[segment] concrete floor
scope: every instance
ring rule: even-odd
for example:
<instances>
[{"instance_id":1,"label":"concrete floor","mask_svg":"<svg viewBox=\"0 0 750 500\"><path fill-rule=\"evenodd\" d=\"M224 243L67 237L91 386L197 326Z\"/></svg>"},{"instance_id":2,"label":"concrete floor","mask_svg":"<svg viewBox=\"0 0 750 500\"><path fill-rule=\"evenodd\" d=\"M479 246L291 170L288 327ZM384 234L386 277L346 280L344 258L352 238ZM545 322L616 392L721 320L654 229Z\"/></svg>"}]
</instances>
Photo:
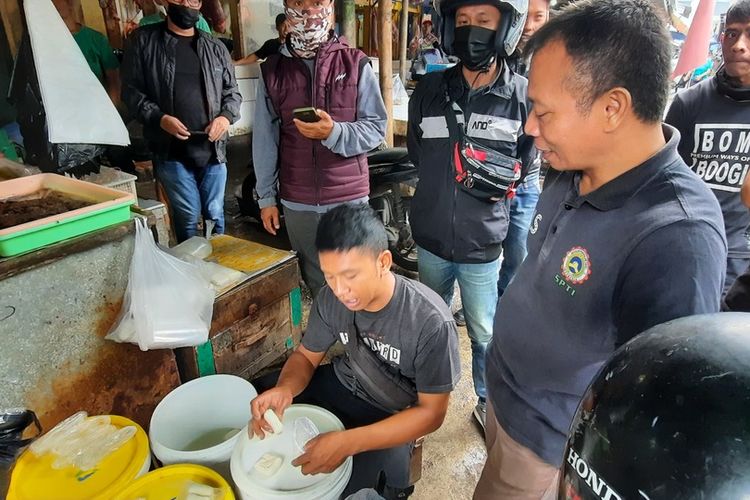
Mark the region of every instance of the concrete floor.
<instances>
[{"instance_id":1,"label":"concrete floor","mask_svg":"<svg viewBox=\"0 0 750 500\"><path fill-rule=\"evenodd\" d=\"M458 328L462 374L461 380L452 394L448 413L441 428L425 439L423 453L422 478L417 484L413 499L418 500L464 500L471 497L486 458L483 436L472 414L476 401L471 376L471 353L469 339L465 328ZM234 193L235 187L241 184L248 171L248 162L250 154L249 136L232 138L228 146L228 177L225 207L227 233L236 236L279 248L290 249L285 231L274 237L265 232L260 224L240 215ZM310 294L303 290L305 324L310 304ZM454 303L454 310L460 306Z\"/></svg>"},{"instance_id":2,"label":"concrete floor","mask_svg":"<svg viewBox=\"0 0 750 500\"><path fill-rule=\"evenodd\" d=\"M460 351L462 370L462 377L457 387L452 394L449 409L442 427L424 440L422 478L416 485L415 493L411 498L418 500L465 500L471 497L482 470L486 457L486 453L483 436L472 414L476 401L471 376L471 356L470 343L465 328L459 328Z\"/></svg>"}]
</instances>

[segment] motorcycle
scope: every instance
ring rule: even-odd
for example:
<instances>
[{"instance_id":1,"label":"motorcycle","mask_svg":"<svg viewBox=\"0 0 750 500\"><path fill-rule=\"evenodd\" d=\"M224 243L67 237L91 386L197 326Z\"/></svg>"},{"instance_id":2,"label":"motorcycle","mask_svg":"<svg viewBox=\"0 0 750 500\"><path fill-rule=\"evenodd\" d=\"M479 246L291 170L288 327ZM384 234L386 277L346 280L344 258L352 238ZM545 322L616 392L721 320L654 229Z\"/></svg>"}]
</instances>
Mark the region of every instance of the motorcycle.
<instances>
[{"instance_id":1,"label":"motorcycle","mask_svg":"<svg viewBox=\"0 0 750 500\"><path fill-rule=\"evenodd\" d=\"M409 159L406 148L386 148L368 153L370 188L369 203L378 215L386 229L389 246L395 264L408 271L417 272L417 248L412 236L409 219L411 193L417 182L417 170ZM255 189L256 179L254 171L250 165L250 172L235 192L241 214L261 222L257 193Z\"/></svg>"}]
</instances>

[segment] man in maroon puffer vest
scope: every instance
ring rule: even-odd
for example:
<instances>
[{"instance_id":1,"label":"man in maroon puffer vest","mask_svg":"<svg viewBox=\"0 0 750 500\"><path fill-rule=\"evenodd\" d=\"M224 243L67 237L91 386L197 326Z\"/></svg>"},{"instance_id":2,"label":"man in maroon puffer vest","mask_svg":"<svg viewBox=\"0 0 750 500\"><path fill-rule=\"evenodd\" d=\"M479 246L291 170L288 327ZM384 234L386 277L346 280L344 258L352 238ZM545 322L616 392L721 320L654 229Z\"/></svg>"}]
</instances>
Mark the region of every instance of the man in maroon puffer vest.
<instances>
[{"instance_id":1,"label":"man in maroon puffer vest","mask_svg":"<svg viewBox=\"0 0 750 500\"><path fill-rule=\"evenodd\" d=\"M286 41L279 53L271 56L262 64L253 127L253 159L262 220L266 231L275 235L280 226L277 196L281 199L290 241L300 258L303 278L315 296L325 282L319 264L314 240L319 219L325 212L344 202L366 201L370 190L366 154L383 141L387 117L377 80L366 56L362 51L350 47L333 33L333 0L286 0L285 9L289 30ZM306 107L315 107L319 120L313 124L294 119L293 110Z\"/></svg>"}]
</instances>

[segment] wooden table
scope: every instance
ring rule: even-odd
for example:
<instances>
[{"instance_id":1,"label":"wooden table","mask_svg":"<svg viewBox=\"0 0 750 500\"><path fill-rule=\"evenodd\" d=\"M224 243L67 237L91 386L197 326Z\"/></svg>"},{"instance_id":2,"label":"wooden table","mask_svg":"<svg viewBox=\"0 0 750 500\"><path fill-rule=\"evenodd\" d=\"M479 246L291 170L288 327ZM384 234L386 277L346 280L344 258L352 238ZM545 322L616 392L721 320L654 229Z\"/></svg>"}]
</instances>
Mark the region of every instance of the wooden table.
<instances>
[{"instance_id":1,"label":"wooden table","mask_svg":"<svg viewBox=\"0 0 750 500\"><path fill-rule=\"evenodd\" d=\"M204 345L175 350L183 382L205 375L220 373L234 374L247 379L253 378L266 368L286 358L300 341L302 312L300 285L300 274L297 257L291 252L284 251L229 236L212 237L213 252L209 259L227 267L248 273L248 279L222 294L216 299L208 342Z\"/></svg>"}]
</instances>

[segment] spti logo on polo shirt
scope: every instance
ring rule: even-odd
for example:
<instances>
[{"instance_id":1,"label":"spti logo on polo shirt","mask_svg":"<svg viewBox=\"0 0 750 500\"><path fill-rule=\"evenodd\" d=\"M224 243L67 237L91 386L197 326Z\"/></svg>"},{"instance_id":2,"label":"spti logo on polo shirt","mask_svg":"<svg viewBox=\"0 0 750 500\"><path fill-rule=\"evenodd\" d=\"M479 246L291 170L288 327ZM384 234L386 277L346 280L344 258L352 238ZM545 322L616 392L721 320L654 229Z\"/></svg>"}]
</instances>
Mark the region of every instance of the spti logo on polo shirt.
<instances>
[{"instance_id":1,"label":"spti logo on polo shirt","mask_svg":"<svg viewBox=\"0 0 750 500\"><path fill-rule=\"evenodd\" d=\"M572 286L584 283L589 277L591 273L591 264L589 255L586 249L579 246L571 248L565 255L561 267L562 277L559 273L555 275L555 282L557 286L568 292L570 296L574 296L577 290Z\"/></svg>"},{"instance_id":2,"label":"spti logo on polo shirt","mask_svg":"<svg viewBox=\"0 0 750 500\"><path fill-rule=\"evenodd\" d=\"M564 278L569 282L573 284L580 284L587 280L591 272L591 268L590 259L587 250L582 247L576 246L567 252L563 260L561 268Z\"/></svg>"}]
</instances>

